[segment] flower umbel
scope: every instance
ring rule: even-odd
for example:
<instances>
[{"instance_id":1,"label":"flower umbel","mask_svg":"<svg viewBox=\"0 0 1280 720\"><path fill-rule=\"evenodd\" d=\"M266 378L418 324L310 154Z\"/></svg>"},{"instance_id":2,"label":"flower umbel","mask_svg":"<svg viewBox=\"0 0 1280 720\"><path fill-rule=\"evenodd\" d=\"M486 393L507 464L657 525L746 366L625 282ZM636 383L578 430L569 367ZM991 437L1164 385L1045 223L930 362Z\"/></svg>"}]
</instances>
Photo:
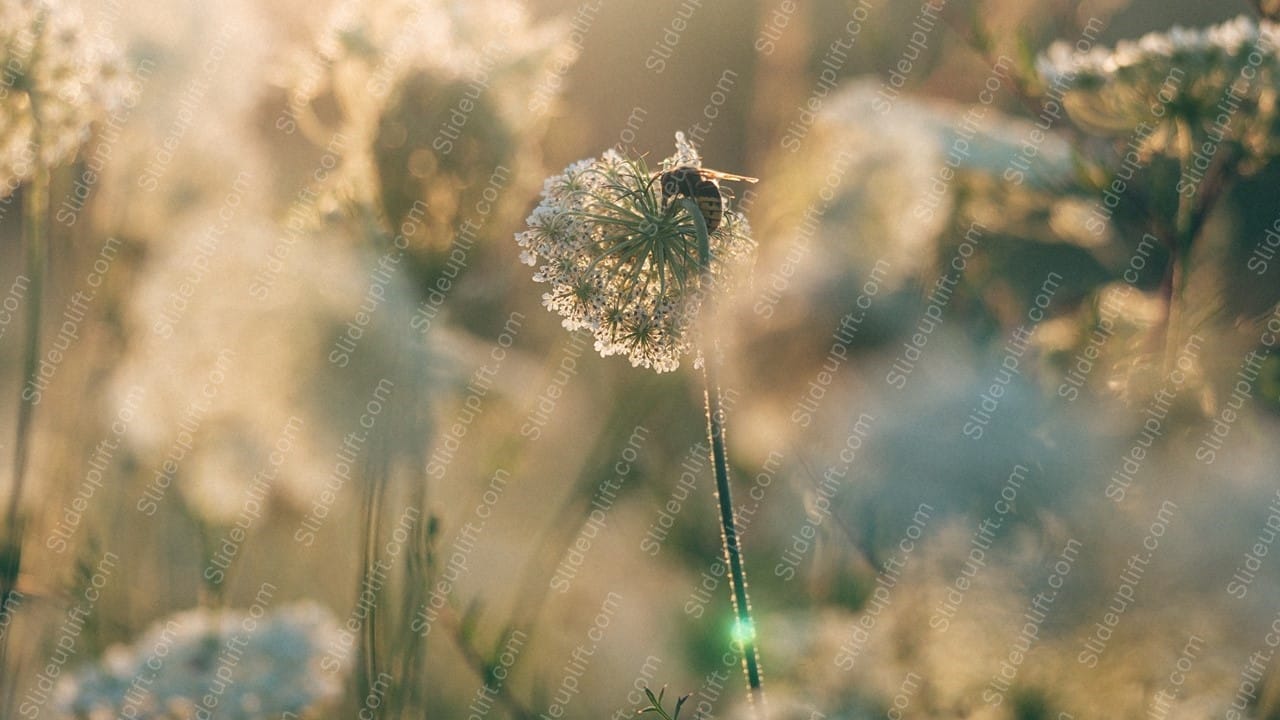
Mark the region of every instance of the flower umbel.
<instances>
[{"instance_id":1,"label":"flower umbel","mask_svg":"<svg viewBox=\"0 0 1280 720\"><path fill-rule=\"evenodd\" d=\"M710 236L709 271L703 274L696 225L685 204L664 196L659 179L662 172L679 167L701 167L696 149L677 132L677 153L663 162L659 171L651 172L642 158L627 158L611 148L597 158L577 162L545 182L541 202L528 219L528 229L516 235L523 263L537 267L533 280L552 286L543 296L543 306L561 315L567 330L588 329L594 334L596 350L603 356L626 354L634 366L649 367L660 373L678 368L680 357L694 349L693 327L707 291L718 286L727 286L736 268L749 262L755 248L745 216L726 207L719 227Z\"/></svg>"},{"instance_id":2,"label":"flower umbel","mask_svg":"<svg viewBox=\"0 0 1280 720\"><path fill-rule=\"evenodd\" d=\"M1183 121L1197 132L1211 127L1224 113L1243 129L1230 128L1237 137L1248 134L1250 130L1266 134L1272 121L1280 77L1280 24L1241 16L1216 26L1201 29L1174 27L1165 33L1150 33L1135 41L1121 41L1112 49L1096 46L1083 53L1063 41L1057 42L1036 60L1042 83L1066 92L1066 106L1076 120L1095 131L1127 133L1142 120L1165 126L1166 132L1156 133L1151 142L1167 147L1171 121Z\"/></svg>"}]
</instances>

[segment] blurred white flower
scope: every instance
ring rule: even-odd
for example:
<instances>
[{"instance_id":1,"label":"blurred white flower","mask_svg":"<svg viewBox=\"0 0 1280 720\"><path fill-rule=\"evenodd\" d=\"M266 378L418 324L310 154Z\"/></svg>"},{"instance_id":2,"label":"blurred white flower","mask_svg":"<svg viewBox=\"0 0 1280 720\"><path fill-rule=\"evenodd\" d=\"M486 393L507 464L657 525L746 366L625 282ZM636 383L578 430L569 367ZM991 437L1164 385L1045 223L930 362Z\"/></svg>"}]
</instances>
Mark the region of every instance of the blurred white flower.
<instances>
[{"instance_id":1,"label":"blurred white flower","mask_svg":"<svg viewBox=\"0 0 1280 720\"><path fill-rule=\"evenodd\" d=\"M444 209L466 204L457 199L476 179L469 174L515 163L512 158L531 146L543 126L528 112L536 81L551 64L564 37L564 24L554 21L535 24L522 4L511 0L487 0L463 3L434 0L357 0L337 4L312 46L280 61L276 81L288 92L288 107L281 119L290 134L295 126L314 143L324 146L337 131L348 141L333 193L373 205L380 189L385 210L395 221L412 199L395 197L402 192L427 199L433 215L452 215ZM441 235L451 228L452 216L432 235Z\"/></svg>"},{"instance_id":2,"label":"blurred white flower","mask_svg":"<svg viewBox=\"0 0 1280 720\"><path fill-rule=\"evenodd\" d=\"M952 128L959 116L950 109L909 98L901 99L891 115L874 112L878 83L858 81L843 89L824 110L821 127L828 130L817 143L807 172L814 187L808 198L821 212L825 242L814 265L818 272L828 273L849 267L868 268L883 260L889 265L883 276L888 285L895 285L929 267L935 255L935 246L953 202L949 193L935 199L936 206L925 207L922 189L928 187L945 161ZM833 187L834 198L823 203L819 183Z\"/></svg>"},{"instance_id":3,"label":"blurred white flower","mask_svg":"<svg viewBox=\"0 0 1280 720\"><path fill-rule=\"evenodd\" d=\"M691 330L703 302L699 249L694 220L679 202L659 186L662 173L680 167L701 167L697 151L677 132L677 153L663 162L661 170L652 174L642 160L627 159L612 149L595 158L574 163L562 173L546 179L540 204L528 218L528 229L516 235L523 263L538 266L533 279L552 286L542 297L545 308L562 315L566 330L588 329L595 335L595 348L604 356L627 354L632 364L662 372L677 369L680 357L695 348ZM736 268L750 261L755 248L746 217L726 207L720 225L710 235L711 274L714 287L727 287Z\"/></svg>"},{"instance_id":4,"label":"blurred white flower","mask_svg":"<svg viewBox=\"0 0 1280 720\"><path fill-rule=\"evenodd\" d=\"M1095 45L1083 53L1074 51L1072 45L1064 41L1055 42L1037 61L1037 68L1047 83L1063 78L1070 82L1083 82L1093 78L1119 77L1127 71L1147 71L1162 81L1171 66L1193 63L1215 64L1227 58L1240 56L1254 46L1270 51L1264 61L1273 66L1275 61L1274 50L1280 30L1274 23L1264 20L1260 23L1247 16L1240 16L1221 24L1201 29L1174 26L1166 33L1152 32L1135 41L1122 39L1112 51Z\"/></svg>"},{"instance_id":5,"label":"blurred white flower","mask_svg":"<svg viewBox=\"0 0 1280 720\"><path fill-rule=\"evenodd\" d=\"M283 713L303 713L326 705L341 695L344 673L321 672L320 662L326 647L338 637L338 623L329 611L312 602L301 602L267 614L238 610L191 609L159 621L132 644L109 647L99 662L62 679L56 689L58 718L107 717L154 718L191 717L201 707L226 720L253 720L279 717Z\"/></svg>"},{"instance_id":6,"label":"blurred white flower","mask_svg":"<svg viewBox=\"0 0 1280 720\"><path fill-rule=\"evenodd\" d=\"M1060 135L1038 131L1032 123L985 108L907 96L898 99L891 114L877 112L879 80L858 80L850 83L827 101L814 132L803 150L784 159L773 184L790 190L763 209L765 227L776 233L794 236L791 242L773 244L762 259L762 268L794 264L789 285L812 286L819 297L862 282L874 268L876 282L886 290L923 277L934 269L939 241L944 238L959 199L968 203L963 214L973 216L973 193L961 192L982 176L1000 177L1018 156L1029 132L1042 132L1035 165L1025 173L1028 185L1056 187L1069 180L1073 171L1070 145ZM1007 207L996 206L990 212L1007 214Z\"/></svg>"},{"instance_id":7,"label":"blurred white flower","mask_svg":"<svg viewBox=\"0 0 1280 720\"><path fill-rule=\"evenodd\" d=\"M1060 41L1050 46L1037 60L1036 67L1045 86L1065 94L1065 104L1074 119L1096 131L1128 132L1142 121L1165 129L1148 139L1149 146L1169 148L1173 120L1185 120L1196 133L1209 132L1224 112L1238 117L1231 136L1240 138L1250 128L1267 126L1273 118L1278 83L1280 25L1241 16L1216 26L1200 29L1176 27L1165 33L1151 33L1135 41L1121 41L1112 49L1096 46L1078 53L1071 44Z\"/></svg>"},{"instance_id":8,"label":"blurred white flower","mask_svg":"<svg viewBox=\"0 0 1280 720\"><path fill-rule=\"evenodd\" d=\"M472 3L441 2L437 0L395 0L391 2L355 1L338 4L330 14L315 49L297 54L280 69L287 76L303 82L311 61L318 60L327 65L359 64L365 66L368 76L359 78L373 94L383 94L408 72L415 69L429 69L449 76L465 78L494 51L520 55L535 47L544 47L557 28L553 25L534 27L523 4L509 0L488 0Z\"/></svg>"},{"instance_id":9,"label":"blurred white flower","mask_svg":"<svg viewBox=\"0 0 1280 720\"><path fill-rule=\"evenodd\" d=\"M88 137L90 124L118 101L122 89L114 59L103 44L96 42L88 35L79 9L53 0L0 3L0 198L8 195L35 170L36 162L52 167L71 156Z\"/></svg>"},{"instance_id":10,"label":"blurred white flower","mask_svg":"<svg viewBox=\"0 0 1280 720\"><path fill-rule=\"evenodd\" d=\"M132 289L123 317L132 341L115 365L114 388L121 398L135 385L146 390L138 422L131 424L127 440L147 471L130 490L130 501L162 507L179 502L208 523L229 525L241 512L258 473L270 479L270 501L300 507L314 498L330 471L344 434L352 430L377 378L386 376L403 393L426 366L425 346L406 342L408 291L399 277L383 285L370 282L376 258L360 253L345 232L320 222L307 228L306 242L284 245L265 218L252 211L227 223L213 209L170 227L166 243L157 246ZM337 338L346 337L362 304L367 310L358 340L343 346L346 368L331 361ZM390 372L386 357L403 346L405 364ZM274 261L287 252L287 266Z\"/></svg>"}]
</instances>

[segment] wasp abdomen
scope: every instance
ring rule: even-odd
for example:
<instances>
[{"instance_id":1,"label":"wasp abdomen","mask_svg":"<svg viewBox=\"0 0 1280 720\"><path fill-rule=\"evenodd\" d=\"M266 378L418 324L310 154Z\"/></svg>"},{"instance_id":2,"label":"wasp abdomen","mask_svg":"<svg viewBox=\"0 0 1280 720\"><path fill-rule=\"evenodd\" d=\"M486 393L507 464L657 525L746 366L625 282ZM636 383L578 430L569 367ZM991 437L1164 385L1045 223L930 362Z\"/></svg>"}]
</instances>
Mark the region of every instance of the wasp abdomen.
<instances>
[{"instance_id":1,"label":"wasp abdomen","mask_svg":"<svg viewBox=\"0 0 1280 720\"><path fill-rule=\"evenodd\" d=\"M701 211L709 233L714 231L720 226L723 215L723 197L717 181L703 170L695 167L681 167L663 173L660 178L664 201L669 203L681 196L689 197L695 201Z\"/></svg>"}]
</instances>

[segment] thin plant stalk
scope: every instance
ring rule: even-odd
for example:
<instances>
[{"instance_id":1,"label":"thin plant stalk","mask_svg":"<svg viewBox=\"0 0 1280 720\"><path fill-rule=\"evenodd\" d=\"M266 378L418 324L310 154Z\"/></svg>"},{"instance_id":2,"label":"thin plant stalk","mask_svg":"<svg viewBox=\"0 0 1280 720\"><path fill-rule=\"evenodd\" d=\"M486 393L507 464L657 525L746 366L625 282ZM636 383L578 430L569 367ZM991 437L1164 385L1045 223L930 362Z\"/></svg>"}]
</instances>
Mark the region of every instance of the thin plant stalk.
<instances>
[{"instance_id":1,"label":"thin plant stalk","mask_svg":"<svg viewBox=\"0 0 1280 720\"><path fill-rule=\"evenodd\" d=\"M30 287L27 305L22 383L19 392L18 410L14 448L14 463L12 492L6 512L6 528L11 540L18 527L19 507L29 459L29 440L35 412L35 399L28 400L23 395L27 387L35 381L40 344L43 284L47 268L47 245L44 235L43 221L47 211L48 179L47 169L37 167L29 184L24 188L23 207L25 262Z\"/></svg>"},{"instance_id":2,"label":"thin plant stalk","mask_svg":"<svg viewBox=\"0 0 1280 720\"><path fill-rule=\"evenodd\" d=\"M489 692L492 688L493 695L508 711L509 715L516 720L537 720L538 715L518 698L507 682L494 685L493 671L497 664L497 651L487 657L479 651L471 644L462 628L463 620L458 618L451 608L447 608L442 611L442 618L447 623L458 650L462 655L466 664L480 678L484 691ZM510 638L513 628L508 626L501 637Z\"/></svg>"},{"instance_id":3,"label":"thin plant stalk","mask_svg":"<svg viewBox=\"0 0 1280 720\"><path fill-rule=\"evenodd\" d=\"M741 643L745 670L753 704L759 716L764 706L763 688L755 639L755 628L748 596L739 540L734 516L724 439L724 414L717 371L713 367L717 361L708 356L704 361L705 402L707 411L708 431L712 446L712 460L715 474L723 544L726 558L730 568L735 616L735 640Z\"/></svg>"},{"instance_id":4,"label":"thin plant stalk","mask_svg":"<svg viewBox=\"0 0 1280 720\"><path fill-rule=\"evenodd\" d=\"M0 611L9 606L9 601L17 592L24 524L20 512L21 503L29 460L29 443L35 412L35 398L28 399L23 395L28 385L35 381L40 345L43 285L47 270L48 254L44 225L48 201L48 170L38 162L41 150L38 141L33 149L37 160L31 180L23 190L23 239L25 258L25 272L29 279L22 378L19 391L11 488L4 519L4 536L0 540ZM8 675L7 664L9 632L0 641L0 676Z\"/></svg>"},{"instance_id":5,"label":"thin plant stalk","mask_svg":"<svg viewBox=\"0 0 1280 720\"><path fill-rule=\"evenodd\" d=\"M373 450L368 455L365 466L367 472L363 502L364 518L362 554L356 592L358 602L377 559L378 538L381 534L381 515L385 502L387 467L385 454L376 451L385 448L385 437L380 435L375 441ZM379 592L370 604L362 627L360 661L356 672L357 698L368 698L381 671L381 659L379 655L378 632L379 614L378 609Z\"/></svg>"},{"instance_id":6,"label":"thin plant stalk","mask_svg":"<svg viewBox=\"0 0 1280 720\"><path fill-rule=\"evenodd\" d=\"M744 668L749 688L749 697L756 717L764 718L765 700L755 638L756 632L751 613L741 549L734 514L725 445L724 413L718 374L718 349L713 342L710 351L703 354L704 394L712 461L715 474L724 552L730 571L732 593L735 616L734 639L741 646ZM709 297L712 279L710 268L711 255L709 236L701 210L691 198L680 198L684 208L692 218L697 232L702 278L701 291Z\"/></svg>"},{"instance_id":7,"label":"thin plant stalk","mask_svg":"<svg viewBox=\"0 0 1280 720\"><path fill-rule=\"evenodd\" d=\"M1180 325L1182 320L1180 311L1191 247L1197 230L1193 197L1179 193L1175 222L1174 236L1169 245L1169 264L1162 282L1161 291L1165 307L1163 347L1164 355L1164 373L1170 373L1174 365L1181 336ZM1191 152L1195 142L1192 129L1185 121L1178 121L1177 134L1180 176L1184 176L1191 163Z\"/></svg>"}]
</instances>

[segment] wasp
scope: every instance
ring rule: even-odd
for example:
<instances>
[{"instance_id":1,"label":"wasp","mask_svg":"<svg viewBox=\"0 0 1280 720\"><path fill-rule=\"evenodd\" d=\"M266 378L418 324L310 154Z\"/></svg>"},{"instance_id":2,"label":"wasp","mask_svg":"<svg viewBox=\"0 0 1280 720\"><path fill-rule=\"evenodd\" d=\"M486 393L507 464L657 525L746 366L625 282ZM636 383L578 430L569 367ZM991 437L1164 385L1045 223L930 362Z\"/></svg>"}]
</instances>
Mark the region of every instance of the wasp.
<instances>
[{"instance_id":1,"label":"wasp","mask_svg":"<svg viewBox=\"0 0 1280 720\"><path fill-rule=\"evenodd\" d=\"M758 182L758 178L749 177L716 171L694 166L682 166L660 173L660 180L664 204L669 205L681 196L689 197L696 202L703 216L708 233L714 232L721 224L724 211L724 197L718 181L740 181L753 183Z\"/></svg>"}]
</instances>

